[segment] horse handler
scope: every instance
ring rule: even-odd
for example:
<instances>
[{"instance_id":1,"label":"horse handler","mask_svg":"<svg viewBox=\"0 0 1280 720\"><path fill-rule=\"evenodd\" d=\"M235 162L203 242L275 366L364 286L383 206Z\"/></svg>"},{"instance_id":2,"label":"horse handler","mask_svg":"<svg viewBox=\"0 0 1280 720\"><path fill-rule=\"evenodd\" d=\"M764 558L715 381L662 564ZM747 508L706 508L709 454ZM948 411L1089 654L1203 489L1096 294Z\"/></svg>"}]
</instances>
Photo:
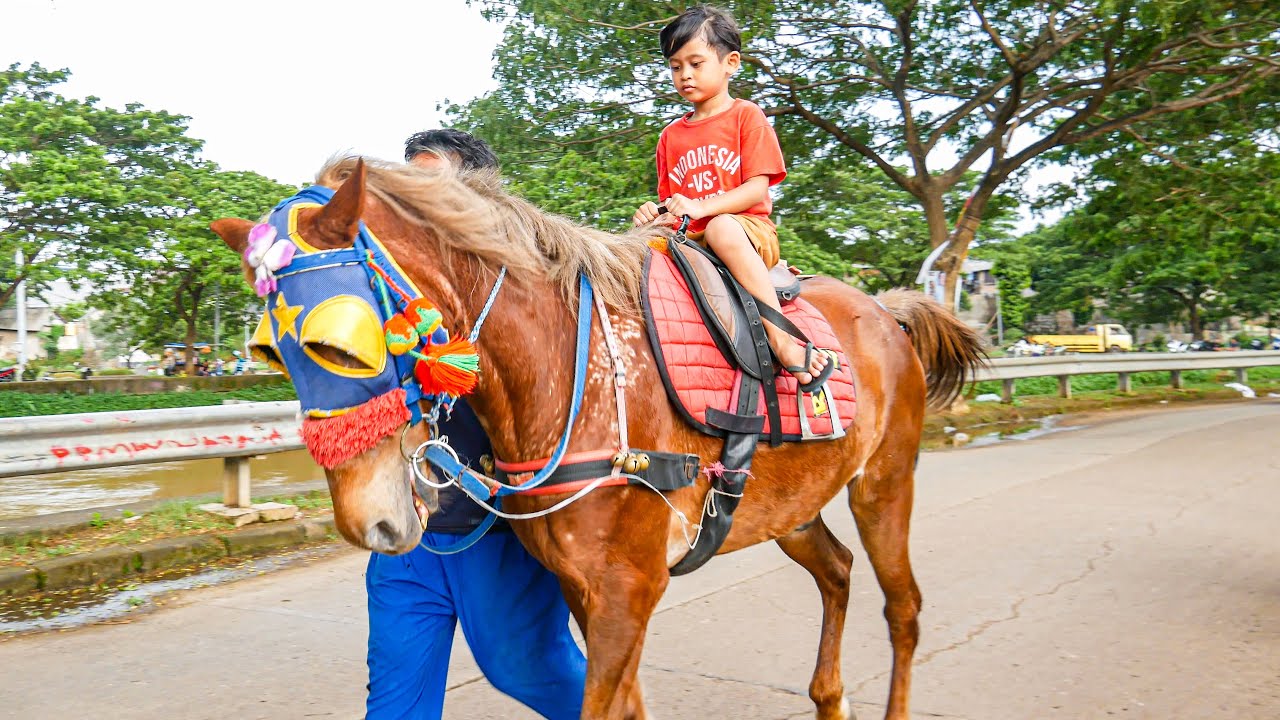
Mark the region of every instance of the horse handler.
<instances>
[{"instance_id":1,"label":"horse handler","mask_svg":"<svg viewBox=\"0 0 1280 720\"><path fill-rule=\"evenodd\" d=\"M587 662L568 631L569 612L556 577L533 559L504 522L500 522L474 545L455 554L439 555L424 547L446 548L477 527L488 513L455 487L439 491L440 510L431 514L420 547L400 557L371 553L366 575L369 620L367 720L433 720L441 718L453 636L458 623L481 671L494 687L551 720L567 720L580 718ZM415 134L406 143L406 160L425 168L448 162L463 170L496 171L497 159L486 143L464 132L444 129ZM463 400L457 400L451 417L439 426L461 458L476 468L481 457L491 452L489 441L476 417Z\"/></svg>"}]
</instances>

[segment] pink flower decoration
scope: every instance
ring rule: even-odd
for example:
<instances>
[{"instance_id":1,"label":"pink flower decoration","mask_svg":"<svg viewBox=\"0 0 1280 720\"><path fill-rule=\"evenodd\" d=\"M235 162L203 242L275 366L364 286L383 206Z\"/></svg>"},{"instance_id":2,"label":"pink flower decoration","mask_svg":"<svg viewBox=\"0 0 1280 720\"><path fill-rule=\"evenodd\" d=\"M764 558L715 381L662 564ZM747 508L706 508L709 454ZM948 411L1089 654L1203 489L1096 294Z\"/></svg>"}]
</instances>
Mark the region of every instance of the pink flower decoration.
<instances>
[{"instance_id":1,"label":"pink flower decoration","mask_svg":"<svg viewBox=\"0 0 1280 720\"><path fill-rule=\"evenodd\" d=\"M270 225L263 222L254 226L250 231L244 253L244 258L249 265L255 268L259 266L267 251L275 241L277 231Z\"/></svg>"},{"instance_id":2,"label":"pink flower decoration","mask_svg":"<svg viewBox=\"0 0 1280 720\"><path fill-rule=\"evenodd\" d=\"M254 226L250 232L244 254L245 262L255 270L255 291L261 298L277 289L277 281L274 272L290 264L297 249L289 240L276 240L276 231L271 225L263 223Z\"/></svg>"}]
</instances>

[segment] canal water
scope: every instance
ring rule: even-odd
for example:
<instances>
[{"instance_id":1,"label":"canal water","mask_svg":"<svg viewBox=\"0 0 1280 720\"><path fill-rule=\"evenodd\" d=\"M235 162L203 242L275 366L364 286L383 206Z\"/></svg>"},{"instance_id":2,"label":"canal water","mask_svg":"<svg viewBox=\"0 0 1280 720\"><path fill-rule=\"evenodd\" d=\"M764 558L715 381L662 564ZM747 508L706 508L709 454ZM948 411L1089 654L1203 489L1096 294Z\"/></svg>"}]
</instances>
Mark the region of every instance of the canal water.
<instances>
[{"instance_id":1,"label":"canal water","mask_svg":"<svg viewBox=\"0 0 1280 720\"><path fill-rule=\"evenodd\" d=\"M209 459L88 470L0 479L0 519L19 518L71 510L79 510L141 501L180 498L221 492L223 460ZM254 498L281 492L286 486L313 481L324 482L324 474L305 450L262 455L250 461L251 488Z\"/></svg>"}]
</instances>

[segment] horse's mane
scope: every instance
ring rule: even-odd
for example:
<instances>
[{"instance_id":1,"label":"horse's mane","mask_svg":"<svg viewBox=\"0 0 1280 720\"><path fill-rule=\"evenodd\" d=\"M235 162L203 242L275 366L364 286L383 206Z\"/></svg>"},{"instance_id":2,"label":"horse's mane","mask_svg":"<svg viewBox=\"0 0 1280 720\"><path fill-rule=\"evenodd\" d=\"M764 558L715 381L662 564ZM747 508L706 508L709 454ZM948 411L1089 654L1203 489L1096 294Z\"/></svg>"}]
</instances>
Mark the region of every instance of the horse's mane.
<instances>
[{"instance_id":1,"label":"horse's mane","mask_svg":"<svg viewBox=\"0 0 1280 720\"><path fill-rule=\"evenodd\" d=\"M443 251L470 254L489 267L506 266L513 279L544 277L559 286L567 299L576 293L579 273L584 271L603 300L614 308L635 310L639 305L640 283L647 239L665 232L657 228L643 228L618 235L588 228L563 217L547 213L504 190L497 172L459 172L365 159L368 192L404 219L430 231ZM335 189L356 169L357 156L331 159L317 174L317 183Z\"/></svg>"}]
</instances>

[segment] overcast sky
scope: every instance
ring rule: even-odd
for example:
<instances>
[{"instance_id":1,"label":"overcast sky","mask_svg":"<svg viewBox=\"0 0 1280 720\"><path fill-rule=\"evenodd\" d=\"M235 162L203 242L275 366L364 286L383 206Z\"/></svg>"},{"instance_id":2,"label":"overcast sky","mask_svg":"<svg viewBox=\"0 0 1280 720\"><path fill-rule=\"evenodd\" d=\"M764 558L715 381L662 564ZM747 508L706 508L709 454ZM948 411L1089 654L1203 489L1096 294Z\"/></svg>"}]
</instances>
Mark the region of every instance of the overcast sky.
<instances>
[{"instance_id":1,"label":"overcast sky","mask_svg":"<svg viewBox=\"0 0 1280 720\"><path fill-rule=\"evenodd\" d=\"M132 102L190 117L190 135L206 141L204 155L227 170L251 170L291 184L309 181L331 153L347 151L400 160L405 137L417 130L440 126L444 119L436 107L445 100L463 102L493 89L491 56L502 31L461 0L363 0L341 3L282 0L213 0L199 3L179 0L4 0L0 66L34 63L71 70L72 78L59 92L76 97L95 95L114 108Z\"/></svg>"}]
</instances>

